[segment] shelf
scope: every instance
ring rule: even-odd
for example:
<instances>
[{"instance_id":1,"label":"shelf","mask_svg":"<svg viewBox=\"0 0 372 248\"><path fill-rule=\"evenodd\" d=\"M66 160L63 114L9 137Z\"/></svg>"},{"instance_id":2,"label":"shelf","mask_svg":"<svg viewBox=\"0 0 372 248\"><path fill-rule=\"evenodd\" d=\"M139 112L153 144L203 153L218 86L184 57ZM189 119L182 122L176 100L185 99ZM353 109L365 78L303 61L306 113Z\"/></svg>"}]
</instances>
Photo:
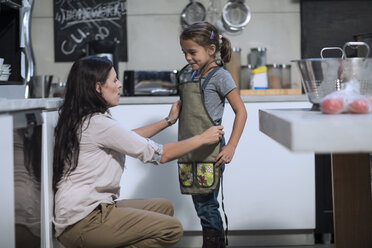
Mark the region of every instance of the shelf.
<instances>
[{"instance_id":1,"label":"shelf","mask_svg":"<svg viewBox=\"0 0 372 248\"><path fill-rule=\"evenodd\" d=\"M300 89L267 89L253 90L243 89L241 90L240 91L240 95L300 95L302 94L302 90Z\"/></svg>"}]
</instances>

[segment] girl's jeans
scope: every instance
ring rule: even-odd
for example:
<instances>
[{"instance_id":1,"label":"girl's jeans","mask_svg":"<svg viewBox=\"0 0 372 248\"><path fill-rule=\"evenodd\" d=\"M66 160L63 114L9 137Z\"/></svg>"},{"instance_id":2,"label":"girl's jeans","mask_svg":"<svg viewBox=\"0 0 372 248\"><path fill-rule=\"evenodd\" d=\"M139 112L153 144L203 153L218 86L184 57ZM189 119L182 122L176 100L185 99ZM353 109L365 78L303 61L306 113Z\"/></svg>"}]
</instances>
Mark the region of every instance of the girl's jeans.
<instances>
[{"instance_id":1,"label":"girl's jeans","mask_svg":"<svg viewBox=\"0 0 372 248\"><path fill-rule=\"evenodd\" d=\"M219 185L213 192L209 194L197 195L192 195L192 199L198 216L200 219L203 230L206 229L213 229L219 231L223 229L223 224L219 209L218 195L219 193ZM224 170L226 165L222 165L222 173Z\"/></svg>"}]
</instances>

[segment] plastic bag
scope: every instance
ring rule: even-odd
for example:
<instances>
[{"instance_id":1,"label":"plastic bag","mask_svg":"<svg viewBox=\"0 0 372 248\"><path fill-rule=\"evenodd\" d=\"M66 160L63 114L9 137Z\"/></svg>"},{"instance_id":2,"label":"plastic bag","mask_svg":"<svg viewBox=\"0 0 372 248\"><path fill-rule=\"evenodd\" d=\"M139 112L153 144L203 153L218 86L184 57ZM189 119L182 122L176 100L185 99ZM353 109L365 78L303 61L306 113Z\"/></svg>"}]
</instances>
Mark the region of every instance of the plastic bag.
<instances>
[{"instance_id":1,"label":"plastic bag","mask_svg":"<svg viewBox=\"0 0 372 248\"><path fill-rule=\"evenodd\" d=\"M357 114L364 114L372 112L372 96L368 95L360 95L360 83L356 80L351 80L344 85L346 85L345 89L333 92L324 97L321 102L320 105L322 113L329 114L354 113Z\"/></svg>"}]
</instances>

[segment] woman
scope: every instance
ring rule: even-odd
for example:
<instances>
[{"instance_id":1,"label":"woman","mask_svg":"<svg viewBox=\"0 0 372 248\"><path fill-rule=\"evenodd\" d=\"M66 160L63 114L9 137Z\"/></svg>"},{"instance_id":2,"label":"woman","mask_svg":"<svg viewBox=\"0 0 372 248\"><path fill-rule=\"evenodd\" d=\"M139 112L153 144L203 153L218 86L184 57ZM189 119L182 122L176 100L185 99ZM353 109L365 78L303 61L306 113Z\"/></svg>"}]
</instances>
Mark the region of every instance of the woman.
<instances>
[{"instance_id":1,"label":"woman","mask_svg":"<svg viewBox=\"0 0 372 248\"><path fill-rule=\"evenodd\" d=\"M221 126L212 127L205 132L183 141L161 145L156 143L149 138L177 121L181 105L180 101L173 104L168 117L155 123L131 131L111 117L108 108L118 105L122 84L118 79L112 64L109 60L96 57L86 57L74 62L68 77L64 102L60 110L60 117L55 130L54 165L53 185L55 194L55 209L53 222L55 226L56 236L65 247L167 247L177 242L182 236L182 227L179 221L172 216L174 211L172 205L168 200L162 199L118 200L120 189L120 181L124 168L126 154L139 159L143 162L157 164L167 162L177 158L204 145L211 144L218 142L224 133Z\"/></svg>"}]
</instances>

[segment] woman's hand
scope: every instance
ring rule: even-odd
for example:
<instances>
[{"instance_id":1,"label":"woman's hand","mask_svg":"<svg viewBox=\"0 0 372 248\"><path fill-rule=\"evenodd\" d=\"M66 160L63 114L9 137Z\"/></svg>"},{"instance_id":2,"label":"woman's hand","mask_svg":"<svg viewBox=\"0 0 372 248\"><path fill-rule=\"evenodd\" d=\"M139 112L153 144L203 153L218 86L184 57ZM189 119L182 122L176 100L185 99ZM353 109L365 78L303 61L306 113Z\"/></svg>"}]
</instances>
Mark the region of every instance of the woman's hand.
<instances>
[{"instance_id":1,"label":"woman's hand","mask_svg":"<svg viewBox=\"0 0 372 248\"><path fill-rule=\"evenodd\" d=\"M170 125L165 119L161 119L163 120L138 128L132 130L141 136L146 138L150 138L158 133ZM182 105L180 100L176 101L178 102L173 103L170 112L168 116L170 122L173 124L177 121L180 111Z\"/></svg>"},{"instance_id":2,"label":"woman's hand","mask_svg":"<svg viewBox=\"0 0 372 248\"><path fill-rule=\"evenodd\" d=\"M203 142L204 140L204 145L217 143L217 142L221 140L224 134L223 127L224 126L213 126L208 129L201 134L202 138Z\"/></svg>"},{"instance_id":3,"label":"woman's hand","mask_svg":"<svg viewBox=\"0 0 372 248\"><path fill-rule=\"evenodd\" d=\"M217 156L216 161L216 165L219 166L225 164L229 164L231 161L234 155L235 151L235 147L234 147L231 145L227 144L227 145L223 147L221 151Z\"/></svg>"},{"instance_id":4,"label":"woman's hand","mask_svg":"<svg viewBox=\"0 0 372 248\"><path fill-rule=\"evenodd\" d=\"M179 100L174 103L173 103L170 111L168 117L172 124L176 123L177 119L178 119L179 115L182 105L182 104L181 100Z\"/></svg>"},{"instance_id":5,"label":"woman's hand","mask_svg":"<svg viewBox=\"0 0 372 248\"><path fill-rule=\"evenodd\" d=\"M172 143L164 144L163 147L163 151L160 162L165 163L178 158L204 145L217 143L222 137L224 135L223 126L213 126L200 134L184 140Z\"/></svg>"}]
</instances>

